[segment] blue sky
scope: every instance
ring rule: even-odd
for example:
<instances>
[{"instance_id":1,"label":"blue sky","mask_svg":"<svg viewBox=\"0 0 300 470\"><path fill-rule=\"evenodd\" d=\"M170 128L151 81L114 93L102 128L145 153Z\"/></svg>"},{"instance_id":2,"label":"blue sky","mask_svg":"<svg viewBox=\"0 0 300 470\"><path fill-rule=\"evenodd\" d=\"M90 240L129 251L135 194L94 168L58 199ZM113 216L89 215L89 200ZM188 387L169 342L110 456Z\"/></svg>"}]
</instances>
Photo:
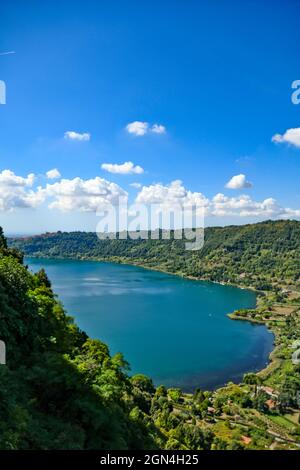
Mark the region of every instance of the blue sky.
<instances>
[{"instance_id":1,"label":"blue sky","mask_svg":"<svg viewBox=\"0 0 300 470\"><path fill-rule=\"evenodd\" d=\"M50 230L95 229L95 192L104 190L108 195L127 192L130 202L197 197L206 201L206 225L221 225L284 217L299 218L300 204L299 176L300 164L300 105L291 103L292 82L300 78L299 46L300 42L299 18L300 6L298 1L167 1L66 1L2 0L1 4L0 27L0 80L6 81L6 105L0 105L0 223L8 233L26 233ZM46 172L57 168L60 177L47 178Z\"/></svg>"}]
</instances>

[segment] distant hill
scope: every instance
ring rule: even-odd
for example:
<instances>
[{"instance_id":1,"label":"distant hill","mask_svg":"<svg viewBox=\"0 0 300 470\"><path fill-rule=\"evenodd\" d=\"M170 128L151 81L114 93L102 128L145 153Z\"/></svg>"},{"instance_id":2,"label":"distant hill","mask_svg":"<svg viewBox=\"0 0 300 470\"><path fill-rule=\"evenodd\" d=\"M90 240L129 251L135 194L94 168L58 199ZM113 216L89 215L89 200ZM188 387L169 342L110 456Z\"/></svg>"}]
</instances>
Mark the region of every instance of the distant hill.
<instances>
[{"instance_id":1,"label":"distant hill","mask_svg":"<svg viewBox=\"0 0 300 470\"><path fill-rule=\"evenodd\" d=\"M280 220L240 226L214 227L205 229L205 245L200 251L185 251L185 240L175 240L173 233L170 240L134 240L130 239L122 240L99 240L95 232L67 232L47 233L42 235L22 238L13 238L9 240L9 245L24 252L25 256L63 258L88 259L95 259L136 264L177 274L212 280L218 282L228 282L245 286L251 286L258 289L267 290L275 286L279 287L298 284L300 279L300 221Z\"/></svg>"}]
</instances>

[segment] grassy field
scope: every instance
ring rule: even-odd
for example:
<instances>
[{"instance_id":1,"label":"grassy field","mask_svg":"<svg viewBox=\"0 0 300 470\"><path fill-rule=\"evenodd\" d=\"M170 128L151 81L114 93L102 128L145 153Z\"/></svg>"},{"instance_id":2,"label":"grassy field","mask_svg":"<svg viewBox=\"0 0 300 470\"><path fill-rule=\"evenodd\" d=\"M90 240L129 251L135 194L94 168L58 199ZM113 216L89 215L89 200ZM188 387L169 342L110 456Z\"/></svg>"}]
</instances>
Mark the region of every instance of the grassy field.
<instances>
[{"instance_id":1,"label":"grassy field","mask_svg":"<svg viewBox=\"0 0 300 470\"><path fill-rule=\"evenodd\" d=\"M295 423L294 423L289 419L286 416L272 415L267 416L274 422L279 425L284 427L288 429L288 431L293 431L295 428Z\"/></svg>"}]
</instances>

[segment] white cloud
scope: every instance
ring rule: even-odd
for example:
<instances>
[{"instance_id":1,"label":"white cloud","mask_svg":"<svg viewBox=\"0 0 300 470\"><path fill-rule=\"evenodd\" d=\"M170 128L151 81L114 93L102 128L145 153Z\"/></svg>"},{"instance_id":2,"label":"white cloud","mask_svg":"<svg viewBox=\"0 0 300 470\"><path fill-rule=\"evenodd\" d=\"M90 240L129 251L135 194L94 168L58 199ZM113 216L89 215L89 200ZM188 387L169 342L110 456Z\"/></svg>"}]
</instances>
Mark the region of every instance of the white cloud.
<instances>
[{"instance_id":1,"label":"white cloud","mask_svg":"<svg viewBox=\"0 0 300 470\"><path fill-rule=\"evenodd\" d=\"M179 205L187 207L195 204L205 208L209 203L208 199L201 193L197 192L193 192L186 190L180 180L176 180L165 186L159 183L148 186L144 186L138 194L136 198L136 203L151 204L159 204L170 207Z\"/></svg>"},{"instance_id":2,"label":"white cloud","mask_svg":"<svg viewBox=\"0 0 300 470\"><path fill-rule=\"evenodd\" d=\"M64 212L69 211L98 212L96 210L104 210L109 205L117 205L121 202L126 202L128 198L128 193L118 185L99 177L86 180L77 177L73 179L63 179L57 182L49 183L44 187L33 188L35 181L35 174L30 174L25 177L19 176L10 170L3 170L0 174L0 211L9 211L19 208L35 208L47 200L50 208L54 208ZM217 194L211 199L199 192L194 192L186 189L180 180L176 180L167 185L159 183L141 187L134 202L147 205L152 204L175 209L179 206L186 208L196 207L208 217L234 217L263 219L270 218L300 218L300 210L283 207L274 198L267 198L261 201L254 200L248 195L240 195L236 197L229 197L221 193ZM132 183L137 187L138 183Z\"/></svg>"},{"instance_id":3,"label":"white cloud","mask_svg":"<svg viewBox=\"0 0 300 470\"><path fill-rule=\"evenodd\" d=\"M141 136L145 135L148 131L149 125L147 122L135 121L131 123L129 123L126 127L126 131L127 129L128 133L133 134L137 136Z\"/></svg>"},{"instance_id":4,"label":"white cloud","mask_svg":"<svg viewBox=\"0 0 300 470\"><path fill-rule=\"evenodd\" d=\"M51 170L50 170L47 172L46 173L47 178L50 179L56 179L61 177L61 175L59 171L57 171L59 170L55 168Z\"/></svg>"},{"instance_id":5,"label":"white cloud","mask_svg":"<svg viewBox=\"0 0 300 470\"><path fill-rule=\"evenodd\" d=\"M141 183L134 182L129 185L134 188L139 189L142 187Z\"/></svg>"},{"instance_id":6,"label":"white cloud","mask_svg":"<svg viewBox=\"0 0 300 470\"><path fill-rule=\"evenodd\" d=\"M247 195L243 195L236 197L228 197L221 193L217 194L210 200L205 197L202 193L189 191L185 189L181 181L175 180L168 185L156 184L143 187L136 197L136 203L153 204L157 204L166 205L172 207L180 206L187 207L195 205L200 209L202 209L206 217L212 216L221 217L229 217L233 216L242 217L275 218L279 218L300 217L300 210L296 210L280 206L274 198L268 198L262 201L255 201Z\"/></svg>"},{"instance_id":7,"label":"white cloud","mask_svg":"<svg viewBox=\"0 0 300 470\"><path fill-rule=\"evenodd\" d=\"M233 189L243 189L250 188L254 185L248 181L247 180L245 175L243 174L239 174L241 175L236 175L231 178L230 181L227 182L226 187L226 188Z\"/></svg>"},{"instance_id":8,"label":"white cloud","mask_svg":"<svg viewBox=\"0 0 300 470\"><path fill-rule=\"evenodd\" d=\"M151 128L151 130L153 133L162 134L166 133L166 127L162 125L156 124L154 124Z\"/></svg>"},{"instance_id":9,"label":"white cloud","mask_svg":"<svg viewBox=\"0 0 300 470\"><path fill-rule=\"evenodd\" d=\"M138 165L134 165L134 163L130 161L126 162L122 163L124 164L119 164L103 163L101 166L102 169L111 173L120 174L141 174L145 171L142 167Z\"/></svg>"},{"instance_id":10,"label":"white cloud","mask_svg":"<svg viewBox=\"0 0 300 470\"><path fill-rule=\"evenodd\" d=\"M25 178L17 175L10 170L3 170L0 174L0 211L10 211L17 208L34 208L44 201L45 196L42 188L38 187L36 191L29 189L33 186L35 179L35 174L30 174Z\"/></svg>"},{"instance_id":11,"label":"white cloud","mask_svg":"<svg viewBox=\"0 0 300 470\"><path fill-rule=\"evenodd\" d=\"M0 183L1 187L17 187L32 186L34 182L35 178L35 175L31 173L25 178L15 175L15 173L10 170L3 170L0 174Z\"/></svg>"},{"instance_id":12,"label":"white cloud","mask_svg":"<svg viewBox=\"0 0 300 470\"><path fill-rule=\"evenodd\" d=\"M236 197L228 197L220 193L215 196L212 200L210 209L211 215L223 217L224 216L254 217L273 218L284 217L282 218L293 217L300 217L300 210L295 210L288 208L284 208L278 204L276 200L272 198L268 198L262 201L254 201L247 195L243 195Z\"/></svg>"},{"instance_id":13,"label":"white cloud","mask_svg":"<svg viewBox=\"0 0 300 470\"><path fill-rule=\"evenodd\" d=\"M126 127L127 132L134 135L139 136L143 136L149 133L162 134L166 133L166 127L160 124L156 124L156 123L151 126L148 122L136 121L133 122L128 124Z\"/></svg>"},{"instance_id":14,"label":"white cloud","mask_svg":"<svg viewBox=\"0 0 300 470\"><path fill-rule=\"evenodd\" d=\"M64 138L67 140L80 141L89 141L91 136L90 133L80 133L73 131L66 131L64 135Z\"/></svg>"},{"instance_id":15,"label":"white cloud","mask_svg":"<svg viewBox=\"0 0 300 470\"><path fill-rule=\"evenodd\" d=\"M116 184L99 177L95 177L94 179L84 180L78 177L71 180L69 179L62 179L61 181L51 184L47 184L46 193L48 197L53 197L54 201L50 203L49 207L65 212L75 210L85 212L95 212L104 208L109 204L118 205L120 198L127 199L127 192Z\"/></svg>"},{"instance_id":16,"label":"white cloud","mask_svg":"<svg viewBox=\"0 0 300 470\"><path fill-rule=\"evenodd\" d=\"M289 129L283 134L276 134L272 137L272 141L276 143L286 143L292 145L296 147L300 147L300 127L298 128L293 128Z\"/></svg>"}]
</instances>

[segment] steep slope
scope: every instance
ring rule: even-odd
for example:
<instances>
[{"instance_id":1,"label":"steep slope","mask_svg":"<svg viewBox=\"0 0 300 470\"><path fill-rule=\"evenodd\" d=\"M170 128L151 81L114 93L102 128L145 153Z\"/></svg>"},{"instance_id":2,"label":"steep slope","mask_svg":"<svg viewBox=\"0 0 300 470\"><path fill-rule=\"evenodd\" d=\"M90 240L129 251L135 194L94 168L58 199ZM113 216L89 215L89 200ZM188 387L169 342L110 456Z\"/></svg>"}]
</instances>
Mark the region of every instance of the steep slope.
<instances>
[{"instance_id":1,"label":"steep slope","mask_svg":"<svg viewBox=\"0 0 300 470\"><path fill-rule=\"evenodd\" d=\"M57 448L72 449L109 449L156 448L160 441L157 431L153 425L146 426L142 419L135 419L130 415L135 406L134 387L126 374L127 365L121 355L110 356L107 346L99 341L89 339L74 323L71 317L67 316L52 292L50 283L44 271L33 276L22 263L22 257L14 250L8 249L1 230L0 235L0 338L6 345L7 365L0 365L0 449L53 449Z\"/></svg>"}]
</instances>

